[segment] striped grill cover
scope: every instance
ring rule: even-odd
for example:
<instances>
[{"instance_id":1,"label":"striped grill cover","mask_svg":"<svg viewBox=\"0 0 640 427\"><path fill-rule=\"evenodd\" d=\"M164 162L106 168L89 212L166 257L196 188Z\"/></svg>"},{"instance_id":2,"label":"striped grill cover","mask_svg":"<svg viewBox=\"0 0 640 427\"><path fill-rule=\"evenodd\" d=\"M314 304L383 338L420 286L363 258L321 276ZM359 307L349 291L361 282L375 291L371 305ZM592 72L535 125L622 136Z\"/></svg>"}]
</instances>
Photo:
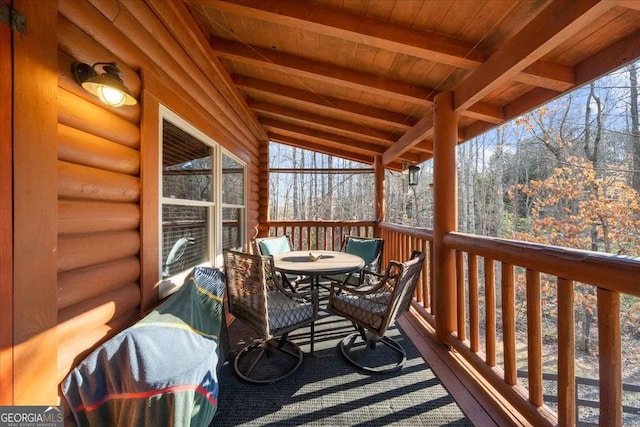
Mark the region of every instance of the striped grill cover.
<instances>
[{"instance_id":1,"label":"striped grill cover","mask_svg":"<svg viewBox=\"0 0 640 427\"><path fill-rule=\"evenodd\" d=\"M199 267L193 269L185 281L184 285L155 310L135 324L103 343L70 372L61 386L78 426L207 426L215 415L217 408L218 384L216 369L219 357L219 337L223 320L223 307L224 277L218 269Z\"/></svg>"}]
</instances>

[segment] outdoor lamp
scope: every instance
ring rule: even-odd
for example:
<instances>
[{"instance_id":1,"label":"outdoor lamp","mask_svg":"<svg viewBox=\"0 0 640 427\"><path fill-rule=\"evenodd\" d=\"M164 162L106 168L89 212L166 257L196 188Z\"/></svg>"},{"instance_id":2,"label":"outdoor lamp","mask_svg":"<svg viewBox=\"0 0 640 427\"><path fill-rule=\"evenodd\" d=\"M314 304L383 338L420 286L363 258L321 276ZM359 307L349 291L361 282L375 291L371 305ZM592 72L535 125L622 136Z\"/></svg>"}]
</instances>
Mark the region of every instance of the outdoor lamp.
<instances>
[{"instance_id":1,"label":"outdoor lamp","mask_svg":"<svg viewBox=\"0 0 640 427\"><path fill-rule=\"evenodd\" d=\"M96 96L105 104L110 106L117 107L124 105L135 105L137 102L129 90L124 84L122 80L122 74L115 62L100 62L96 63L91 66L85 63L76 62L72 64L72 72L77 82L88 92ZM102 66L103 73L100 74L95 68L97 66Z\"/></svg>"},{"instance_id":2,"label":"outdoor lamp","mask_svg":"<svg viewBox=\"0 0 640 427\"><path fill-rule=\"evenodd\" d=\"M412 165L408 167L408 185L410 186L414 186L418 185L418 174L420 170L420 168L421 167Z\"/></svg>"}]
</instances>

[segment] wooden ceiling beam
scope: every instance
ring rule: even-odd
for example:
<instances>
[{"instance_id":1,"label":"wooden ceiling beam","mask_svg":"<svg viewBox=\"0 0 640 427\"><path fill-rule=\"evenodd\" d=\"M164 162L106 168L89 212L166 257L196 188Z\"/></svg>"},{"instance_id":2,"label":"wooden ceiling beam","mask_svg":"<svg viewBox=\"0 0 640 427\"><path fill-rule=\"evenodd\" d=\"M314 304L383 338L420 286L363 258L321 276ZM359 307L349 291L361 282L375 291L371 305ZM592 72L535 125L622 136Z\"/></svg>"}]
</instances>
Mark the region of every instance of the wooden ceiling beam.
<instances>
[{"instance_id":1,"label":"wooden ceiling beam","mask_svg":"<svg viewBox=\"0 0 640 427\"><path fill-rule=\"evenodd\" d=\"M575 73L577 82L580 86L600 76L640 58L640 32L637 32L605 48L575 66ZM640 9L640 2L635 1L639 11Z\"/></svg>"},{"instance_id":2,"label":"wooden ceiling beam","mask_svg":"<svg viewBox=\"0 0 640 427\"><path fill-rule=\"evenodd\" d=\"M434 97L439 92L434 89L392 80L359 71L322 62L303 58L294 55L248 45L220 38L212 38L211 45L214 52L218 57L241 62L288 74L294 79L298 77L309 78L319 81L366 92L389 98L424 106L432 105Z\"/></svg>"},{"instance_id":3,"label":"wooden ceiling beam","mask_svg":"<svg viewBox=\"0 0 640 427\"><path fill-rule=\"evenodd\" d=\"M257 112L260 116L286 120L304 124L309 123L317 126L330 132L343 132L365 141L376 143L391 144L395 142L397 138L394 138L390 133L374 129L359 123L348 122L314 114L266 102L248 99L247 102L250 108Z\"/></svg>"},{"instance_id":4,"label":"wooden ceiling beam","mask_svg":"<svg viewBox=\"0 0 640 427\"><path fill-rule=\"evenodd\" d=\"M229 60L241 62L280 72L289 73L293 79L298 76L357 90L423 106L432 106L434 97L438 94L438 90L390 80L362 72L317 61L310 60L288 54L250 46L242 43L219 38L211 38L212 48L216 55ZM460 114L478 119L482 116L485 121L496 122L503 122L503 112L492 105L476 102ZM494 116L487 114L494 110Z\"/></svg>"},{"instance_id":5,"label":"wooden ceiling beam","mask_svg":"<svg viewBox=\"0 0 640 427\"><path fill-rule=\"evenodd\" d=\"M350 114L368 123L379 123L386 126L390 125L396 127L400 130L407 130L417 123L418 119L407 115L345 100L326 96L309 91L294 88L267 81L240 75L232 75L234 82L241 88L247 92L265 94L276 99L280 99L297 104L314 107L329 111L338 111Z\"/></svg>"},{"instance_id":6,"label":"wooden ceiling beam","mask_svg":"<svg viewBox=\"0 0 640 427\"><path fill-rule=\"evenodd\" d=\"M471 70L476 69L495 53L493 50L477 46L476 44L436 33L393 24L372 18L345 14L339 11L296 0L265 1L261 0L228 0L222 1L200 0L187 0L191 3L245 16L252 16L279 25L284 25L301 30L309 31L407 55L426 60ZM562 91L567 90L575 86L572 69L565 65L541 60L525 68L519 73L512 76L513 80L536 86Z\"/></svg>"},{"instance_id":7,"label":"wooden ceiling beam","mask_svg":"<svg viewBox=\"0 0 640 427\"><path fill-rule=\"evenodd\" d=\"M610 2L598 0L591 0L571 1L564 0L553 2L524 27L521 31L509 40L505 45L458 85L454 92L454 107L457 112L461 113L471 107L478 102L485 96L511 79L518 73L538 60L544 55L568 39L614 6L616 2Z\"/></svg>"},{"instance_id":8,"label":"wooden ceiling beam","mask_svg":"<svg viewBox=\"0 0 640 427\"><path fill-rule=\"evenodd\" d=\"M275 132L269 132L268 136L271 141L307 150L310 150L331 156L344 158L345 159L372 165L375 157L368 154L365 155L354 153L348 150L332 148L319 143L315 143L302 140L290 136L279 134ZM402 171L402 161L397 161L385 166L388 169L398 171Z\"/></svg>"},{"instance_id":9,"label":"wooden ceiling beam","mask_svg":"<svg viewBox=\"0 0 640 427\"><path fill-rule=\"evenodd\" d=\"M276 131L281 134L294 135L302 139L319 142L326 142L334 145L347 146L353 151L365 154L380 153L386 149L387 145L369 143L356 139L334 134L333 133L321 131L303 126L297 125L282 121L262 117L261 124L269 131Z\"/></svg>"},{"instance_id":10,"label":"wooden ceiling beam","mask_svg":"<svg viewBox=\"0 0 640 427\"><path fill-rule=\"evenodd\" d=\"M382 154L382 164L386 165L394 161L400 157L406 154L406 152L433 133L433 115L429 114L422 118L412 129L408 131L391 147Z\"/></svg>"},{"instance_id":11,"label":"wooden ceiling beam","mask_svg":"<svg viewBox=\"0 0 640 427\"><path fill-rule=\"evenodd\" d=\"M279 134L292 136L301 139L347 149L354 152L363 154L376 155L382 154L389 147L384 145L368 143L363 141L316 130L312 130L305 127L267 118L263 118L261 122L268 132L274 132ZM416 162L419 158L416 154L403 152L401 158Z\"/></svg>"}]
</instances>

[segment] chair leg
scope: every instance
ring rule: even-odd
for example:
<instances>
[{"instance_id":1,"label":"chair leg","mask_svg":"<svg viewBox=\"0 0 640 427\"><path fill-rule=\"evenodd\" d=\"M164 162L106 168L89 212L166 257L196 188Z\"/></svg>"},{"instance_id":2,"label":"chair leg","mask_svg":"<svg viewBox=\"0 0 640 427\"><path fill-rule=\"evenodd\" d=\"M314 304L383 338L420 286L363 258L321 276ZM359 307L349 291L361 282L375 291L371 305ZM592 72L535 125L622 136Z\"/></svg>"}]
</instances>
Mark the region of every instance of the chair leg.
<instances>
[{"instance_id":1,"label":"chair leg","mask_svg":"<svg viewBox=\"0 0 640 427\"><path fill-rule=\"evenodd\" d=\"M338 345L344 357L353 365L369 373L389 373L400 369L406 360L406 353L400 344L389 337L363 339L359 332L355 332L344 338ZM380 354L383 350L375 348L377 343L381 343L386 347L392 350L391 355L385 354Z\"/></svg>"},{"instance_id":2,"label":"chair leg","mask_svg":"<svg viewBox=\"0 0 640 427\"><path fill-rule=\"evenodd\" d=\"M298 346L282 337L281 338L272 340L253 343L241 350L236 357L234 361L234 369L237 375L244 380L253 383L270 384L281 380L289 376L301 366L304 354ZM277 355L281 355L281 357L273 357Z\"/></svg>"},{"instance_id":3,"label":"chair leg","mask_svg":"<svg viewBox=\"0 0 640 427\"><path fill-rule=\"evenodd\" d=\"M311 357L314 357L314 346L315 326L315 321L312 321L310 327L310 353Z\"/></svg>"}]
</instances>

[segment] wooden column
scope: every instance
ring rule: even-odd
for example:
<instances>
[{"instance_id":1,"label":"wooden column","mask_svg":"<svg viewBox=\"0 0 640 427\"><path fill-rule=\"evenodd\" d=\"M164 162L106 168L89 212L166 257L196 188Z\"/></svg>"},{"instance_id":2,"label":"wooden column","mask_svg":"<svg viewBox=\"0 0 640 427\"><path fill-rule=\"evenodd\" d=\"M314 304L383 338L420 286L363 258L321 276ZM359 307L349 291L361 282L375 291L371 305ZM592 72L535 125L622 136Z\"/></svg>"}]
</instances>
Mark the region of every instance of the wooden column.
<instances>
[{"instance_id":1,"label":"wooden column","mask_svg":"<svg viewBox=\"0 0 640 427\"><path fill-rule=\"evenodd\" d=\"M623 425L622 408L622 364L620 312L620 293L598 288L597 295L598 331L599 343L600 411L600 424Z\"/></svg>"},{"instance_id":2,"label":"wooden column","mask_svg":"<svg viewBox=\"0 0 640 427\"><path fill-rule=\"evenodd\" d=\"M140 128L140 169L141 193L140 202L141 214L140 229L141 233L140 270L141 303L140 307L142 314L152 309L159 302L160 260L160 244L162 237L160 231L160 185L159 179L160 173L160 152L161 148L159 122L159 101L152 93L147 86L147 73L143 73L145 89L142 93L141 100L144 107L142 114Z\"/></svg>"},{"instance_id":3,"label":"wooden column","mask_svg":"<svg viewBox=\"0 0 640 427\"><path fill-rule=\"evenodd\" d=\"M385 169L382 163L382 156L376 156L374 162L374 185L375 199L374 218L382 223L386 218L385 199ZM380 230L376 227L374 231L375 237L380 237Z\"/></svg>"},{"instance_id":4,"label":"wooden column","mask_svg":"<svg viewBox=\"0 0 640 427\"><path fill-rule=\"evenodd\" d=\"M0 381L0 405L11 405L13 401L13 376L4 374L13 370L12 353L11 349L13 338L13 313L12 309L13 291L13 236L12 154L12 97L8 96L12 89L12 31L8 25L0 24L0 93L8 95L0 97L0 326ZM0 0L7 4L9 0Z\"/></svg>"},{"instance_id":5,"label":"wooden column","mask_svg":"<svg viewBox=\"0 0 640 427\"><path fill-rule=\"evenodd\" d=\"M57 252L57 144L57 102L58 88L56 27L57 19L57 1L37 2L26 0L15 0L14 7L26 16L26 34L14 33L14 98L13 121L14 237L14 263L13 302L14 318L13 345L14 405L50 405L58 403L57 364L57 308L56 304L57 284L56 256Z\"/></svg>"},{"instance_id":6,"label":"wooden column","mask_svg":"<svg viewBox=\"0 0 640 427\"><path fill-rule=\"evenodd\" d=\"M442 92L435 97L434 110L434 245L434 281L436 305L436 332L439 339L444 342L448 333L456 330L456 276L455 251L445 247L443 240L446 234L457 229L457 194L456 161L457 128L458 118L453 109L453 92Z\"/></svg>"},{"instance_id":7,"label":"wooden column","mask_svg":"<svg viewBox=\"0 0 640 427\"><path fill-rule=\"evenodd\" d=\"M256 232L252 234L252 230L248 230L248 237L250 238L268 236L269 229L267 223L269 219L269 148L270 144L269 141L261 141L259 144L259 168L258 172L259 182L258 190L259 194L258 219L258 223Z\"/></svg>"}]
</instances>

